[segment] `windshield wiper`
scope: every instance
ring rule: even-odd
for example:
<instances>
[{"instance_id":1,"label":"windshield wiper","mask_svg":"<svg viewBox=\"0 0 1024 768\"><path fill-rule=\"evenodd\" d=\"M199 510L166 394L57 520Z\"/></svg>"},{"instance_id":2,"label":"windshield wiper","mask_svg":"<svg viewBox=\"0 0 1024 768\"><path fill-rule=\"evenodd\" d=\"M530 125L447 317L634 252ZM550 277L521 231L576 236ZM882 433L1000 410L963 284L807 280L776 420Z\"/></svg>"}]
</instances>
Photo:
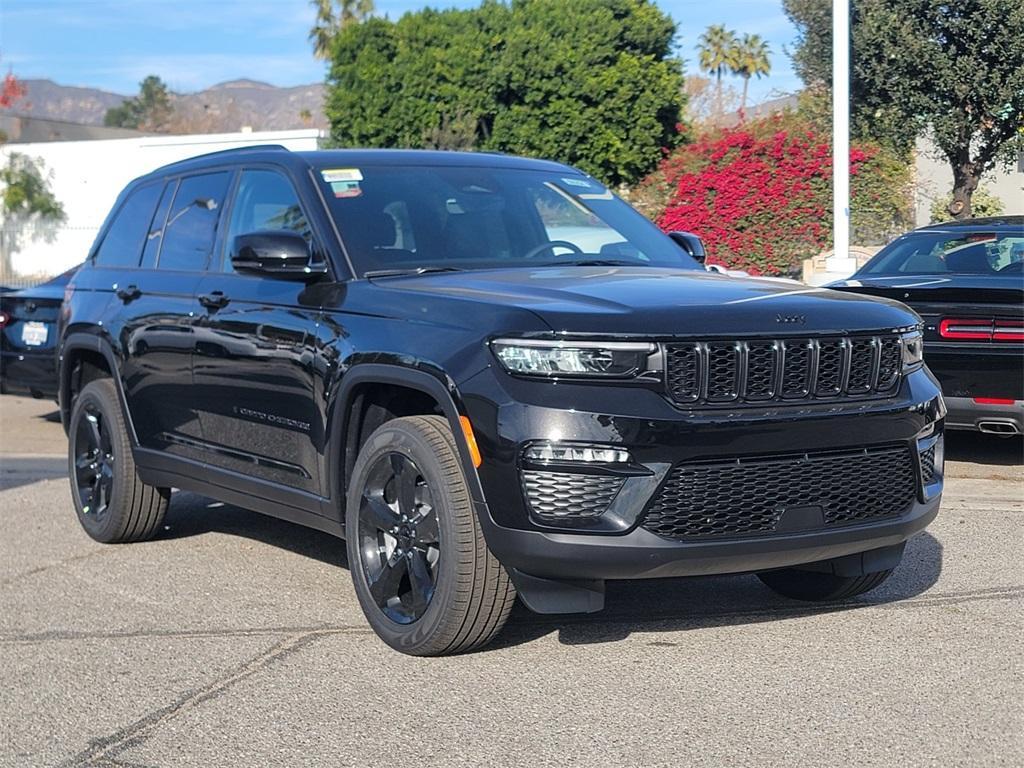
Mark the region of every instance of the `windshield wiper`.
<instances>
[{"instance_id":1,"label":"windshield wiper","mask_svg":"<svg viewBox=\"0 0 1024 768\"><path fill-rule=\"evenodd\" d=\"M396 276L407 276L420 275L432 273L453 272L465 271L460 268L445 266L428 266L424 267L405 269L390 269L367 271L362 276L367 279Z\"/></svg>"},{"instance_id":2,"label":"windshield wiper","mask_svg":"<svg viewBox=\"0 0 1024 768\"><path fill-rule=\"evenodd\" d=\"M643 266L643 262L631 260L588 259L585 260L552 262L543 266Z\"/></svg>"}]
</instances>

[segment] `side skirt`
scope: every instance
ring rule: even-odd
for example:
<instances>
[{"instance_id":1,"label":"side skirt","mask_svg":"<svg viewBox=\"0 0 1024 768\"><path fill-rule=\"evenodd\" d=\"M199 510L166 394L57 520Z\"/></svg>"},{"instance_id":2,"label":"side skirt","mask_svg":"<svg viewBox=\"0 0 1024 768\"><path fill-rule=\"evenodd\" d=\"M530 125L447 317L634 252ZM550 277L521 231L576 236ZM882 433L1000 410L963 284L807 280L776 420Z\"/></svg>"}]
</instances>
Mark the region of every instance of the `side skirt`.
<instances>
[{"instance_id":1,"label":"side skirt","mask_svg":"<svg viewBox=\"0 0 1024 768\"><path fill-rule=\"evenodd\" d=\"M224 502L344 538L344 528L341 522L325 515L333 509L329 500L225 470L215 469L196 461L168 455L160 451L135 447L133 453L139 476L146 483L153 486L180 488Z\"/></svg>"}]
</instances>

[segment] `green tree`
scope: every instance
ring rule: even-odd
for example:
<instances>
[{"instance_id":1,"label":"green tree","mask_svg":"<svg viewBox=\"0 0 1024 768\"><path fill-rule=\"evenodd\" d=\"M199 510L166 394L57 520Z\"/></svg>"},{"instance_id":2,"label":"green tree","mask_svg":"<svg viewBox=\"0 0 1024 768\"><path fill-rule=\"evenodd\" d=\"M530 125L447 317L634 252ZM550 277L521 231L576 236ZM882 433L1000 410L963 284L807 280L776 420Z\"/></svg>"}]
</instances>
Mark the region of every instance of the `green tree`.
<instances>
[{"instance_id":1,"label":"green tree","mask_svg":"<svg viewBox=\"0 0 1024 768\"><path fill-rule=\"evenodd\" d=\"M735 67L735 73L742 77L744 82L741 103L741 111L745 110L747 101L749 81L753 77L760 78L769 74L771 70L770 51L768 43L756 34L745 34L738 42L734 53Z\"/></svg>"},{"instance_id":2,"label":"green tree","mask_svg":"<svg viewBox=\"0 0 1024 768\"><path fill-rule=\"evenodd\" d=\"M437 146L481 149L552 158L577 165L611 185L635 180L653 168L662 155L662 149L677 143L682 83L680 62L670 57L674 23L649 0L514 0L510 4L489 0L473 10L426 10L404 15L396 22L375 17L341 31L334 45L326 105L333 143L346 146L409 147Z\"/></svg>"},{"instance_id":3,"label":"green tree","mask_svg":"<svg viewBox=\"0 0 1024 768\"><path fill-rule=\"evenodd\" d=\"M979 217L985 217L998 216L1004 213L1004 204L1000 198L983 187L979 187L975 192L972 198L972 216ZM949 207L953 200L952 194L947 194L944 198L935 198L929 208L930 216L930 223L941 223L949 220Z\"/></svg>"},{"instance_id":4,"label":"green tree","mask_svg":"<svg viewBox=\"0 0 1024 768\"><path fill-rule=\"evenodd\" d=\"M727 73L735 73L738 65L737 56L738 42L734 31L726 29L724 25L712 25L707 28L698 41L699 65L703 71L714 77L716 84L716 114L720 119L722 115L722 78Z\"/></svg>"},{"instance_id":5,"label":"green tree","mask_svg":"<svg viewBox=\"0 0 1024 768\"><path fill-rule=\"evenodd\" d=\"M13 151L8 157L7 162L0 170L0 212L2 219L0 230L0 275L11 275L11 258L22 246L25 239L52 238L53 226L67 219L62 204L56 199L50 188L50 180L41 161Z\"/></svg>"},{"instance_id":6,"label":"green tree","mask_svg":"<svg viewBox=\"0 0 1024 768\"><path fill-rule=\"evenodd\" d=\"M953 195L947 211L957 219L972 216L972 198L983 174L1002 163L1011 162L1024 147L1024 5L1015 0L853 0L851 94L854 129L857 134L872 137L898 150L909 151L917 137L928 134L950 164L954 180ZM801 32L793 60L798 71L807 83L831 83L831 3L827 0L784 0L786 11Z\"/></svg>"},{"instance_id":7,"label":"green tree","mask_svg":"<svg viewBox=\"0 0 1024 768\"><path fill-rule=\"evenodd\" d=\"M316 11L315 23L309 34L309 39L313 46L315 58L330 59L332 42L340 31L350 25L365 21L375 10L374 0L310 0Z\"/></svg>"},{"instance_id":8,"label":"green tree","mask_svg":"<svg viewBox=\"0 0 1024 768\"><path fill-rule=\"evenodd\" d=\"M104 118L104 126L127 128L156 132L166 130L174 114L167 85L157 75L149 75L140 84L140 90L137 96L128 98L120 105L109 109Z\"/></svg>"}]
</instances>

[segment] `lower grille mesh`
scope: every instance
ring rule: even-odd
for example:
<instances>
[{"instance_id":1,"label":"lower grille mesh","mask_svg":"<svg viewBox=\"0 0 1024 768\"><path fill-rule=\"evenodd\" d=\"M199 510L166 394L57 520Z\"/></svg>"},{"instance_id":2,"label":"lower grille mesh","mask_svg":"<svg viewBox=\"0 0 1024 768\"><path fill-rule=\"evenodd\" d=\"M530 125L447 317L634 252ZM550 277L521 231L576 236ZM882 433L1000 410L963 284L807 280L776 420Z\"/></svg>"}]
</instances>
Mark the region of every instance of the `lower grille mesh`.
<instances>
[{"instance_id":1,"label":"lower grille mesh","mask_svg":"<svg viewBox=\"0 0 1024 768\"><path fill-rule=\"evenodd\" d=\"M935 445L932 445L930 448L920 453L920 458L923 484L928 485L935 481Z\"/></svg>"},{"instance_id":2,"label":"lower grille mesh","mask_svg":"<svg viewBox=\"0 0 1024 768\"><path fill-rule=\"evenodd\" d=\"M533 516L543 521L570 522L574 520L588 520L599 516L605 512L624 483L621 477L527 470L522 473L523 488Z\"/></svg>"},{"instance_id":3,"label":"lower grille mesh","mask_svg":"<svg viewBox=\"0 0 1024 768\"><path fill-rule=\"evenodd\" d=\"M855 451L732 460L728 462L689 464L675 467L643 518L642 527L658 535L675 540L764 534L777 530L787 509L801 508L801 515L820 507L822 527L896 515L904 513L915 499L917 489L916 472L908 447L886 447Z\"/></svg>"}]
</instances>

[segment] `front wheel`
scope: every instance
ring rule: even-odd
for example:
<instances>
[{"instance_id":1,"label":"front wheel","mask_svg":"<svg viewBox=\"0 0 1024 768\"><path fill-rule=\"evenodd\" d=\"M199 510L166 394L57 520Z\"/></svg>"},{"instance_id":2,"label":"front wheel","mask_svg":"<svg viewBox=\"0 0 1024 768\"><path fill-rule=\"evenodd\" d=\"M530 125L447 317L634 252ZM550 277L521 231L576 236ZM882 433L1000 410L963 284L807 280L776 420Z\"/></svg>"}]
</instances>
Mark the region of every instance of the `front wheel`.
<instances>
[{"instance_id":1,"label":"front wheel","mask_svg":"<svg viewBox=\"0 0 1024 768\"><path fill-rule=\"evenodd\" d=\"M757 574L759 579L767 586L780 595L797 600L813 602L828 602L848 599L875 589L888 579L892 573L891 569L854 576L839 576L829 573L792 569L784 569Z\"/></svg>"},{"instance_id":2,"label":"front wheel","mask_svg":"<svg viewBox=\"0 0 1024 768\"><path fill-rule=\"evenodd\" d=\"M346 508L346 534L348 559L358 600L373 630L391 647L406 654L426 656L466 652L487 644L503 627L517 595L506 572L488 550L474 510L455 441L446 419L436 416L414 416L389 420L371 435L358 455L349 486Z\"/></svg>"}]
</instances>

